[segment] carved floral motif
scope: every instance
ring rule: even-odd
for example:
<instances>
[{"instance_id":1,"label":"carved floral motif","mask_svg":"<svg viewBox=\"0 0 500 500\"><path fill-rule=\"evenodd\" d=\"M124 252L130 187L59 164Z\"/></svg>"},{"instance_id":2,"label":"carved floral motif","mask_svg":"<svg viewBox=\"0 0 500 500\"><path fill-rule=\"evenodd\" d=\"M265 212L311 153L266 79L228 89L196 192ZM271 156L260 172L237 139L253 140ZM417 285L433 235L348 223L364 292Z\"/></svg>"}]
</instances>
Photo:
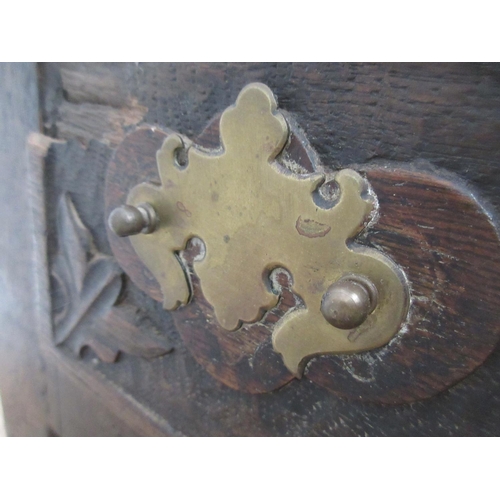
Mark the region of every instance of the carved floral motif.
<instances>
[{"instance_id":1,"label":"carved floral motif","mask_svg":"<svg viewBox=\"0 0 500 500\"><path fill-rule=\"evenodd\" d=\"M82 222L68 194L63 194L59 201L57 216L57 231L59 247L52 270L54 280L53 293L56 305L54 313L54 338L56 345L66 345L79 356L86 345L91 348L103 362L115 362L120 352L148 358L164 355L172 350L171 344L149 323L142 328L136 326L141 318L141 311L134 306L126 304L118 305L123 285L122 273L115 259L97 251L89 231Z\"/></svg>"}]
</instances>

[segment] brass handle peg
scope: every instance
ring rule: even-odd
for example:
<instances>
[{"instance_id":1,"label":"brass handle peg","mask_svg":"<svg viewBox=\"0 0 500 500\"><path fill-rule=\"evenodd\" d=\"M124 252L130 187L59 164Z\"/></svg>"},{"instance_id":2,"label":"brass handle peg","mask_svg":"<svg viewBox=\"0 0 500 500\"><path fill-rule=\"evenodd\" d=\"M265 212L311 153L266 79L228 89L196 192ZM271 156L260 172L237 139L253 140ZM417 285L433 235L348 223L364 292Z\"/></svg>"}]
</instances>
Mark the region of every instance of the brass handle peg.
<instances>
[{"instance_id":1,"label":"brass handle peg","mask_svg":"<svg viewBox=\"0 0 500 500\"><path fill-rule=\"evenodd\" d=\"M123 205L114 209L111 213L108 219L109 226L114 233L120 237L135 235L142 233L147 234L153 232L156 228L158 224L158 217L154 208L148 203L144 203L136 207L131 205Z\"/></svg>"},{"instance_id":2,"label":"brass handle peg","mask_svg":"<svg viewBox=\"0 0 500 500\"><path fill-rule=\"evenodd\" d=\"M358 327L364 322L377 305L378 293L376 288L371 281L364 277L356 275L349 275L332 284L324 294L321 305L321 311L326 320L336 328L350 330Z\"/></svg>"}]
</instances>

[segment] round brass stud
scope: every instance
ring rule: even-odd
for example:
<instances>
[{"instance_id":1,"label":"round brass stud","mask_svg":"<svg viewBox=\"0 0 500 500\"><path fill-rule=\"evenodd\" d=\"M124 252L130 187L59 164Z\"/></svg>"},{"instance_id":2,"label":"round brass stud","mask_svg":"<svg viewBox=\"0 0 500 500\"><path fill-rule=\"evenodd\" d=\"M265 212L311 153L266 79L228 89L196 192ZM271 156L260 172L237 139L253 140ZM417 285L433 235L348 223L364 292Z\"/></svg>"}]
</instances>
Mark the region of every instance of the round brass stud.
<instances>
[{"instance_id":1,"label":"round brass stud","mask_svg":"<svg viewBox=\"0 0 500 500\"><path fill-rule=\"evenodd\" d=\"M326 320L336 328L348 330L356 328L361 325L375 308L377 304L378 293L376 287L366 278L356 275L350 275L341 279L330 286L323 296L321 306L321 311Z\"/></svg>"}]
</instances>

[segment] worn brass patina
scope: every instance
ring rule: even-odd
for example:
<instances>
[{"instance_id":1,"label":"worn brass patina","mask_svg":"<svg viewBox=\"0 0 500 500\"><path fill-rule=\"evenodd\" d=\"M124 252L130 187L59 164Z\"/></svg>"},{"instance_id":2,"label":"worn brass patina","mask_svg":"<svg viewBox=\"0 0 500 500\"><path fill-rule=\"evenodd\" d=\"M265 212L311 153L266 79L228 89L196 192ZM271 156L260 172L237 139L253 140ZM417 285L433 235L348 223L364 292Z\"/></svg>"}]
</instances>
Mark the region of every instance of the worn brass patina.
<instances>
[{"instance_id":1,"label":"worn brass patina","mask_svg":"<svg viewBox=\"0 0 500 500\"><path fill-rule=\"evenodd\" d=\"M129 205L125 205L115 208L110 215L108 222L110 227L117 235L121 237L134 235L142 233L151 233L156 229L157 217L153 207L147 204L142 204L137 207Z\"/></svg>"},{"instance_id":2,"label":"worn brass patina","mask_svg":"<svg viewBox=\"0 0 500 500\"><path fill-rule=\"evenodd\" d=\"M321 172L303 175L295 174L280 165L276 158L287 143L289 129L270 89L263 84L250 84L242 90L235 104L223 113L220 124L221 146L219 150L210 151L194 146L177 134L168 136L157 156L161 185L139 184L130 193L127 204L137 207L150 204L158 218L154 231L149 234L140 233L130 237L134 249L159 282L163 291L165 308L172 311L190 300L190 284L178 254L195 235L205 241L205 257L194 264L205 297L213 307L218 321L225 329L236 330L243 322L256 322L280 299L271 289L268 277L271 270L280 267L288 269L293 276L293 289L303 300L305 306L289 311L277 325L273 334L273 347L281 354L288 369L300 378L307 358L324 353L350 353L372 349L386 344L398 331L407 313L408 293L404 275L389 258L374 249L347 243L363 229L368 219L376 214L375 198L365 180L353 170L343 169L334 175ZM349 281L344 281L354 301L341 328L334 327L336 311L325 306L342 304L344 290L336 285L327 293L331 286L348 275L360 277L374 287L375 292L367 298ZM333 176L339 188L338 200L332 208L322 208L313 201L313 192ZM187 155L187 165L178 163L179 151ZM143 230L144 224L139 223L136 232Z\"/></svg>"}]
</instances>

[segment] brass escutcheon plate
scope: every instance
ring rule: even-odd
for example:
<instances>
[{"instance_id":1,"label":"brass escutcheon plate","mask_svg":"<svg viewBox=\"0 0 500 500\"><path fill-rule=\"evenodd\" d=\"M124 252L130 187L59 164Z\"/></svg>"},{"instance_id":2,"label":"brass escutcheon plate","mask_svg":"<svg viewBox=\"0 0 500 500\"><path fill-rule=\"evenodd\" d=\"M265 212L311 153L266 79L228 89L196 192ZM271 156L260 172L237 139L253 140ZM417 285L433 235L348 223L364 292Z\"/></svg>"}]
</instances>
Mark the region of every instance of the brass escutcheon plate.
<instances>
[{"instance_id":1,"label":"brass escutcheon plate","mask_svg":"<svg viewBox=\"0 0 500 500\"><path fill-rule=\"evenodd\" d=\"M244 323L255 323L278 302L279 296L270 287L269 276L273 269L286 267L293 279L293 289L304 303L290 311L276 325L272 336L273 348L282 355L286 367L299 378L308 359L319 354L355 353L383 346L398 332L408 313L409 293L405 275L392 260L378 250L352 243L353 239L377 216L378 205L375 194L366 180L355 171L346 169L333 173L319 171L313 174L293 173L276 159L289 140L289 127L270 89L261 83L253 83L241 91L235 104L224 111L220 123L221 148L207 151L177 134L169 135L156 155L161 184L140 183L129 192L127 203L134 207L151 206L157 217L154 230L129 236L135 252L161 285L164 309L175 310L191 300L191 288L188 275L179 254L194 236L204 241L204 257L193 264L204 295L213 308L218 322L226 330L236 330ZM370 297L376 296L376 303L367 303L367 315L360 325L352 328L336 328L322 314L322 303L330 286L351 276L359 276L358 283L369 282ZM321 186L334 181L338 188L334 203L321 203Z\"/></svg>"}]
</instances>

